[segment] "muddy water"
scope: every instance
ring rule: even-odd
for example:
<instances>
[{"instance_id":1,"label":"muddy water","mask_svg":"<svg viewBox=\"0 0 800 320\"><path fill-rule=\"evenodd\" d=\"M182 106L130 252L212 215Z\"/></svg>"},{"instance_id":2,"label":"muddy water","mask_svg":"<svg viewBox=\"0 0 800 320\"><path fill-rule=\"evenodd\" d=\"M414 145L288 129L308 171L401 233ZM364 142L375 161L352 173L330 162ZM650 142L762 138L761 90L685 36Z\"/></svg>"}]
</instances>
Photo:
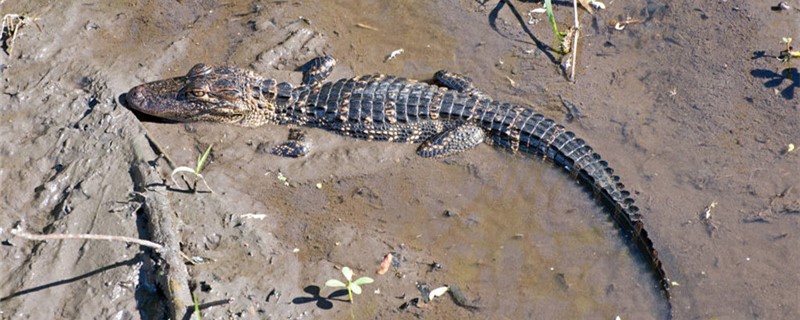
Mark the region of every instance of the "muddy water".
<instances>
[{"instance_id":1,"label":"muddy water","mask_svg":"<svg viewBox=\"0 0 800 320\"><path fill-rule=\"evenodd\" d=\"M538 159L499 152L487 145L443 161L417 158L415 146L351 140L314 129L308 133L315 150L305 159L283 159L259 152L258 148L283 141L288 129L272 126L252 129L209 124L145 123L143 128L114 98L140 82L182 74L197 62L241 65L284 80L298 81L293 69L314 56L329 53L339 60L333 78L380 72L427 80L441 68L467 73L483 91L498 99L531 105L562 123L566 118L558 96L574 102L584 116L568 125L605 157L635 195L671 280L681 284L672 288L675 318L796 318L800 315L798 218L797 153L784 153L789 143L799 144L797 83L769 76L790 67L769 58L754 58L761 49L773 55L781 49L778 41L800 27L797 12L771 12L770 4L741 1L659 3L655 1L616 1L594 16L582 15L583 33L577 83L568 84L559 73L555 56L535 46L552 42L546 23L519 23L511 6L524 18L537 3L370 1L175 2L55 4L3 1L2 12L29 13L38 20L19 35L13 56L3 56L2 133L0 175L4 180L0 238L12 240L2 245L4 279L0 288L0 318L149 318L147 263L132 247L68 242L35 245L10 237L8 231L16 220L27 221L33 231L136 234L135 209L123 210L131 185L127 170L134 152L126 145L146 130L178 165L192 164L198 152L214 142L213 159L203 174L216 193L170 193L187 253L213 262L188 267L201 302L233 298L232 303L203 310L205 319L238 316L253 318L286 317L355 318L536 318L633 319L664 318L664 303L642 258L627 244L594 197L562 170ZM334 299L330 310L304 290L338 275L343 264L376 279L352 306ZM421 281L432 287L455 283L480 310L473 313L441 298L425 306L399 310L399 306L419 294L414 283ZM388 275L376 276L373 271L385 252L400 253L401 264ZM609 28L610 20L628 17L643 20L620 31ZM567 7L556 8L561 23L572 21ZM700 219L702 211L716 201L711 220ZM159 159L159 168L167 178L170 167ZM389 62L386 56L402 47L403 52ZM324 297L334 290L321 288Z\"/></svg>"}]
</instances>

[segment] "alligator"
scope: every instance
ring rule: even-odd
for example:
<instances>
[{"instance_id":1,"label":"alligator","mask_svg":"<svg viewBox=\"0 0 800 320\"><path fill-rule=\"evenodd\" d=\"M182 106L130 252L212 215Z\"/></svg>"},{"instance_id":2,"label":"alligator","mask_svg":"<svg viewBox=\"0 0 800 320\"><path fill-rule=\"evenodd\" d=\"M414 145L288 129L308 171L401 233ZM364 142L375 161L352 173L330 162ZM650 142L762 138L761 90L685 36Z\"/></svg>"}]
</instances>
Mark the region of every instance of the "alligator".
<instances>
[{"instance_id":1,"label":"alligator","mask_svg":"<svg viewBox=\"0 0 800 320\"><path fill-rule=\"evenodd\" d=\"M183 122L203 121L227 123L253 127L268 124L314 127L361 139L419 143L417 152L421 157L435 158L444 157L473 148L483 142L509 150L513 153L522 152L552 160L590 188L607 205L625 237L634 242L649 263L666 303L671 318L670 284L656 250L644 227L640 210L612 168L583 139L530 107L496 101L476 89L470 78L442 70L435 74L433 84L389 75L375 74L329 82L325 81L336 63L332 57L317 57L304 65L302 84L296 87L289 83L277 81L234 66L213 67L202 64L195 65L186 75L143 84L132 88L125 97L129 108L160 118ZM301 138L275 149L276 153L287 156L303 156L308 150Z\"/></svg>"}]
</instances>

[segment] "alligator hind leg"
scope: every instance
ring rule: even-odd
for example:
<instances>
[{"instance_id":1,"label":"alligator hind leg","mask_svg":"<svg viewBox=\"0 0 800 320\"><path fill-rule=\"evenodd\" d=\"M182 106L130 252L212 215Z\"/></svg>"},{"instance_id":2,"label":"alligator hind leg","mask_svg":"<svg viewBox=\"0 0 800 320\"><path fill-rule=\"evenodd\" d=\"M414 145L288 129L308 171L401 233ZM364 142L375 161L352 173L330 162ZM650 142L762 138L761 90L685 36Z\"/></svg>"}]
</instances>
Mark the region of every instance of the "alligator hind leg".
<instances>
[{"instance_id":1,"label":"alligator hind leg","mask_svg":"<svg viewBox=\"0 0 800 320\"><path fill-rule=\"evenodd\" d=\"M314 87L319 85L326 80L331 73L336 63L336 60L330 56L324 56L312 59L300 68L303 73L303 77L302 84L310 87Z\"/></svg>"},{"instance_id":2,"label":"alligator hind leg","mask_svg":"<svg viewBox=\"0 0 800 320\"><path fill-rule=\"evenodd\" d=\"M459 92L464 93L471 95L478 96L484 96L480 91L475 88L474 84L472 79L466 76L459 74L450 72L446 70L441 70L435 73L434 77L439 83L448 88Z\"/></svg>"},{"instance_id":3,"label":"alligator hind leg","mask_svg":"<svg viewBox=\"0 0 800 320\"><path fill-rule=\"evenodd\" d=\"M288 141L272 148L270 152L272 154L284 157L291 157L295 158L307 155L310 149L310 143L306 141L305 133L302 129L292 128L289 133Z\"/></svg>"},{"instance_id":4,"label":"alligator hind leg","mask_svg":"<svg viewBox=\"0 0 800 320\"><path fill-rule=\"evenodd\" d=\"M485 137L485 133L483 129L471 123L467 123L441 132L431 137L420 145L416 153L423 157L442 157L451 155L473 148L483 142Z\"/></svg>"}]
</instances>

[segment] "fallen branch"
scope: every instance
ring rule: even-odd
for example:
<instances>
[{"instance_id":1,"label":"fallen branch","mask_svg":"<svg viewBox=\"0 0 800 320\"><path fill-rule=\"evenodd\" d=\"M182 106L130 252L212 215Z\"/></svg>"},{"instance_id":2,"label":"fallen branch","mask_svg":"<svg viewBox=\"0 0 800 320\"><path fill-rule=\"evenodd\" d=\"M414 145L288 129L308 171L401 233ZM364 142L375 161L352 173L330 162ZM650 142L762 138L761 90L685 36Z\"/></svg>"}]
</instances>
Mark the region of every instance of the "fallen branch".
<instances>
[{"instance_id":1,"label":"fallen branch","mask_svg":"<svg viewBox=\"0 0 800 320\"><path fill-rule=\"evenodd\" d=\"M167 299L167 304L170 319L185 319L186 314L192 311L193 302L188 284L189 280L188 271L181 258L179 238L173 217L174 213L170 207L165 188L161 186L149 188L145 187L157 182L158 176L145 162L141 162L132 168L134 180L138 192L143 203L142 210L147 219L147 227L153 240L163 243L165 248L159 252L159 259L155 260L158 271L157 282Z\"/></svg>"},{"instance_id":2,"label":"fallen branch","mask_svg":"<svg viewBox=\"0 0 800 320\"><path fill-rule=\"evenodd\" d=\"M135 161L131 169L132 179L135 185L136 195L142 204L141 209L147 220L147 227L151 239L164 245L164 249L158 252L158 256L155 260L157 272L156 282L167 299L161 303L166 303L169 314L168 319L185 319L192 313L194 302L188 285L189 279L188 269L181 259L179 236L173 211L170 206L165 187L162 183L162 179L146 159L151 159L155 155L147 148L148 144L142 138L133 140L132 147L135 157Z\"/></svg>"},{"instance_id":3,"label":"fallen branch","mask_svg":"<svg viewBox=\"0 0 800 320\"><path fill-rule=\"evenodd\" d=\"M160 244L150 241L142 239L122 236L90 234L32 234L25 231L20 222L11 230L11 234L28 240L40 241L77 239L84 240L97 240L112 241L132 243L152 248L161 251L164 247Z\"/></svg>"}]
</instances>

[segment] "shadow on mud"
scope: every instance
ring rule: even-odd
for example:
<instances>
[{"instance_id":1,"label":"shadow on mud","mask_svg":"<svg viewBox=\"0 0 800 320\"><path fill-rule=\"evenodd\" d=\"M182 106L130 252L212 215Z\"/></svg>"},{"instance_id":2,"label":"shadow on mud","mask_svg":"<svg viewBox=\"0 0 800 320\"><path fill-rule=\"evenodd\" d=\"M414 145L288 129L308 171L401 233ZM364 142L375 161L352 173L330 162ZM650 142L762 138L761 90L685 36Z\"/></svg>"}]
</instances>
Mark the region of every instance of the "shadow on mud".
<instances>
[{"instance_id":1,"label":"shadow on mud","mask_svg":"<svg viewBox=\"0 0 800 320\"><path fill-rule=\"evenodd\" d=\"M499 13L505 5L508 5L511 11L517 19L521 28L529 37L540 51L545 54L551 63L556 64L560 63L551 52L551 48L547 45L539 40L528 27L526 22L521 14L511 2L506 0L500 0L497 4L491 11L488 17L489 23L493 30L505 38L512 39L501 33L497 26L497 19ZM520 41L513 39L511 40Z\"/></svg>"},{"instance_id":2,"label":"shadow on mud","mask_svg":"<svg viewBox=\"0 0 800 320\"><path fill-rule=\"evenodd\" d=\"M800 75L797 68L793 67L783 69L779 74L771 70L761 69L756 69L751 71L751 76L762 79L767 79L764 83L765 88L776 88L782 85L785 81L789 82L788 86L781 90L780 94L784 99L789 100L793 99L796 89L800 88Z\"/></svg>"},{"instance_id":3,"label":"shadow on mud","mask_svg":"<svg viewBox=\"0 0 800 320\"><path fill-rule=\"evenodd\" d=\"M305 292L311 295L311 297L297 297L292 300L292 304L305 304L313 302L316 302L316 306L321 309L326 310L332 309L333 305L332 301L348 302L350 301L346 299L342 299L339 297L345 297L349 294L346 289L337 290L330 294L326 297L322 297L320 294L321 291L319 286L311 285L304 288L304 292Z\"/></svg>"},{"instance_id":4,"label":"shadow on mud","mask_svg":"<svg viewBox=\"0 0 800 320\"><path fill-rule=\"evenodd\" d=\"M4 297L0 297L0 303L14 298L40 291L59 286L65 285L86 279L109 270L125 266L132 266L142 261L142 259L146 258L142 252L130 259L111 264L77 276L65 279L55 281L30 288L21 290Z\"/></svg>"}]
</instances>

